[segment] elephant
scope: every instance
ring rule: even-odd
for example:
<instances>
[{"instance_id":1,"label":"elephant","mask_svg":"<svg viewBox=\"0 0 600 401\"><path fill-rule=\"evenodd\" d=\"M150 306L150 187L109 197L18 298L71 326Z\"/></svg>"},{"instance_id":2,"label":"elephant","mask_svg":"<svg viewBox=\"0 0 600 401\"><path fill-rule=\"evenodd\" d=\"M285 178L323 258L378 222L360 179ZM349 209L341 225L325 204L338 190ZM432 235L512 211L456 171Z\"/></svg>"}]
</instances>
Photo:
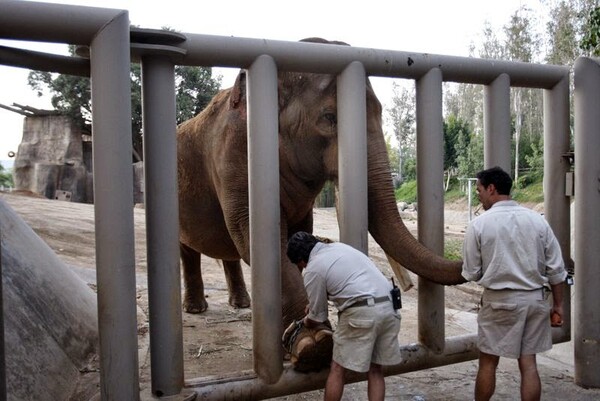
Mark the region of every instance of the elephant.
<instances>
[{"instance_id":1,"label":"elephant","mask_svg":"<svg viewBox=\"0 0 600 401\"><path fill-rule=\"evenodd\" d=\"M201 113L180 125L177 129L180 243L184 283L183 309L190 313L200 313L207 309L200 266L200 253L222 261L229 290L229 301L232 306L241 308L250 306L250 299L244 281L240 260L249 263L249 228L247 136L246 73L241 69L233 87L219 92ZM300 273L285 255L286 240L296 231L313 231L313 204L327 180L337 183L338 173L336 75L278 71L281 254L282 306L282 328L304 316L307 299ZM416 240L403 223L397 208L382 126L382 107L367 78L365 93L367 104L368 200L368 228L371 235L388 255L414 273L436 283L453 285L465 282L461 275L461 262L449 261L429 250ZM317 38L309 38L302 41L348 45L342 42L331 42Z\"/></svg>"}]
</instances>

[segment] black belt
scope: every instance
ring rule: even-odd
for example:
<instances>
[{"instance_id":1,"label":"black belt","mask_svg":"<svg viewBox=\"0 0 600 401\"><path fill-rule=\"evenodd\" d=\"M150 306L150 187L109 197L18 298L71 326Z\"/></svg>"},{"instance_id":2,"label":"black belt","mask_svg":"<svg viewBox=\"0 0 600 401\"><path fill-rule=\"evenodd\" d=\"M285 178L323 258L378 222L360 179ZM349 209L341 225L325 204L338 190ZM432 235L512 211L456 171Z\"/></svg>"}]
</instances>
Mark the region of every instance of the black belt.
<instances>
[{"instance_id":1,"label":"black belt","mask_svg":"<svg viewBox=\"0 0 600 401\"><path fill-rule=\"evenodd\" d=\"M390 301L390 300L389 296L383 296L381 297L373 298L369 298L357 301L346 308L365 306L369 305L369 301L372 300L374 304L381 303L381 302Z\"/></svg>"}]
</instances>

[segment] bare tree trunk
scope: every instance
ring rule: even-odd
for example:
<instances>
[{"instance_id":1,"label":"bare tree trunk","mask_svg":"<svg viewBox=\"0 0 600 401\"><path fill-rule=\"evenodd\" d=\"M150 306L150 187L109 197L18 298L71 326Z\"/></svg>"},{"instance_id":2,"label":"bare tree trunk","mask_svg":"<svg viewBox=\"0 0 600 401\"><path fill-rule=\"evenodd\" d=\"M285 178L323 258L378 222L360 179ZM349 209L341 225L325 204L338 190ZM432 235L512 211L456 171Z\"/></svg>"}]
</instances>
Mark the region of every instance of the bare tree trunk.
<instances>
[{"instance_id":1,"label":"bare tree trunk","mask_svg":"<svg viewBox=\"0 0 600 401\"><path fill-rule=\"evenodd\" d=\"M519 149L520 139L522 127L522 122L521 107L522 95L521 88L517 88L515 91L514 99L515 121L515 167L514 178L515 186L518 187L519 169Z\"/></svg>"}]
</instances>

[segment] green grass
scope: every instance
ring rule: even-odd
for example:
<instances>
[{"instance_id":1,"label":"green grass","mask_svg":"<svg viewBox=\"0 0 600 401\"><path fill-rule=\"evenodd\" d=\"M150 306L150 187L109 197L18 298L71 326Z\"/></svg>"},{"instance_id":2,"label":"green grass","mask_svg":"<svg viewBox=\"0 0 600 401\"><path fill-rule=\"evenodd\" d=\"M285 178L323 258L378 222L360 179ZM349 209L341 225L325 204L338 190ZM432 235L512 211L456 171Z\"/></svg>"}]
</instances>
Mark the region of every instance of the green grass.
<instances>
[{"instance_id":1,"label":"green grass","mask_svg":"<svg viewBox=\"0 0 600 401\"><path fill-rule=\"evenodd\" d=\"M540 182L535 182L525 187L521 188L517 188L513 189L512 193L512 197L515 201L526 203L524 202L540 203L544 201L543 189L543 185L542 181L538 181Z\"/></svg>"},{"instance_id":2,"label":"green grass","mask_svg":"<svg viewBox=\"0 0 600 401\"><path fill-rule=\"evenodd\" d=\"M462 259L462 252L463 240L455 238L446 238L444 242L444 256L446 259L453 260L457 261Z\"/></svg>"},{"instance_id":3,"label":"green grass","mask_svg":"<svg viewBox=\"0 0 600 401\"><path fill-rule=\"evenodd\" d=\"M417 190L416 181L408 181L404 183L399 188L395 190L395 196L397 201L401 201L409 203L414 203L417 199Z\"/></svg>"},{"instance_id":4,"label":"green grass","mask_svg":"<svg viewBox=\"0 0 600 401\"><path fill-rule=\"evenodd\" d=\"M512 193L512 198L517 201L523 203L540 203L544 201L543 190L543 185L541 179L521 188L513 188ZM396 200L412 203L417 201L417 188L416 181L408 181L395 191ZM461 190L458 180L453 180L448 191L445 192L444 197L446 203L467 202L467 194ZM479 203L474 190L475 186L473 185L472 203L474 207Z\"/></svg>"}]
</instances>

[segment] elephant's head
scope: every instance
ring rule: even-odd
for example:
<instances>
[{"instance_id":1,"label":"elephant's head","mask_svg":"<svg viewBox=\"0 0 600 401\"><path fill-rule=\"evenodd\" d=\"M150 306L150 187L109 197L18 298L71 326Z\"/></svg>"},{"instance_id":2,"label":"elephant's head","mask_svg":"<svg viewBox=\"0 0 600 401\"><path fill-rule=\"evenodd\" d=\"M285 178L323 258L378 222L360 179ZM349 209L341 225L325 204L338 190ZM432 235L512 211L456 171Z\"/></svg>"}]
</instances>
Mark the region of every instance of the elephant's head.
<instances>
[{"instance_id":1,"label":"elephant's head","mask_svg":"<svg viewBox=\"0 0 600 401\"><path fill-rule=\"evenodd\" d=\"M336 75L308 73L279 72L279 125L281 184L281 202L283 211L288 219L288 228L297 226L308 209L312 208L314 200L327 180L338 182L337 79ZM441 284L452 285L465 282L461 275L461 262L451 262L439 256L420 244L408 230L402 221L397 208L382 125L382 107L367 79L366 93L367 103L368 184L369 231L385 252L399 263L420 276ZM312 38L303 41L323 43L346 44L339 42L328 42L322 39ZM242 81L238 79L235 90L243 92Z\"/></svg>"}]
</instances>

